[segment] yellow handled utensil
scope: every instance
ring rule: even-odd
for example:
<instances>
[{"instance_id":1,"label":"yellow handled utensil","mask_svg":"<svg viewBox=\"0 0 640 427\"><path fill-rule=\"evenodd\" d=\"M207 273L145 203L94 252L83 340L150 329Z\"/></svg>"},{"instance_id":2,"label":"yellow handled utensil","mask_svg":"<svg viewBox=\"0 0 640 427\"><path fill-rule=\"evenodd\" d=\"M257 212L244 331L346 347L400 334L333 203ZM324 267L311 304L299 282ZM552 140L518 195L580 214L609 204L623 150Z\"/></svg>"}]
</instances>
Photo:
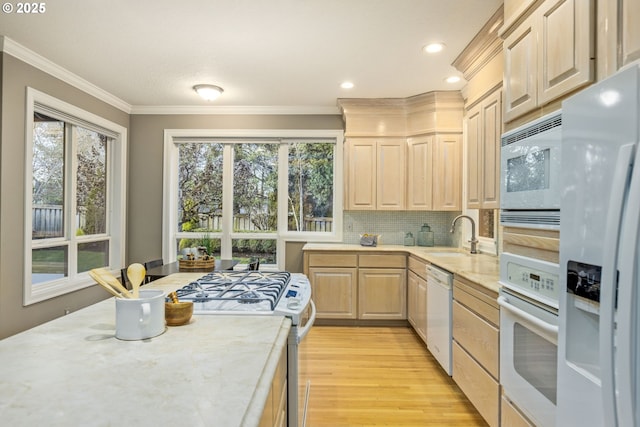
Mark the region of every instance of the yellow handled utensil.
<instances>
[{"instance_id":1,"label":"yellow handled utensil","mask_svg":"<svg viewBox=\"0 0 640 427\"><path fill-rule=\"evenodd\" d=\"M116 297L121 298L125 297L124 295L117 291L108 283L104 280L103 279L99 272L95 269L89 271L89 275L100 285L111 294L115 296Z\"/></svg>"},{"instance_id":2,"label":"yellow handled utensil","mask_svg":"<svg viewBox=\"0 0 640 427\"><path fill-rule=\"evenodd\" d=\"M133 296L135 298L139 298L139 288L143 281L146 275L146 271L145 267L141 264L137 263L133 263L128 267L127 271L127 275L132 286Z\"/></svg>"},{"instance_id":3,"label":"yellow handled utensil","mask_svg":"<svg viewBox=\"0 0 640 427\"><path fill-rule=\"evenodd\" d=\"M123 297L128 298L133 298L133 295L120 283L116 277L115 277L108 271L104 268L99 268L91 271L95 271L103 281L107 283L118 292L122 294Z\"/></svg>"}]
</instances>

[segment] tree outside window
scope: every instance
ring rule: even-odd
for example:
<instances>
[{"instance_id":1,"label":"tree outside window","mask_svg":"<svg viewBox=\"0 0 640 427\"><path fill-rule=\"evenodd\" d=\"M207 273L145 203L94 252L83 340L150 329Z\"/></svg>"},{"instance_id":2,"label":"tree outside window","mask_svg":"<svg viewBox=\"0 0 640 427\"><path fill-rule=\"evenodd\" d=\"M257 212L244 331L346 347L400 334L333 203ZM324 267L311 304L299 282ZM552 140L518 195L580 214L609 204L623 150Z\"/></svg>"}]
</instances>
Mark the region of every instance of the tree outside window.
<instances>
[{"instance_id":1,"label":"tree outside window","mask_svg":"<svg viewBox=\"0 0 640 427\"><path fill-rule=\"evenodd\" d=\"M204 237L211 244L218 258L224 253L243 262L259 260L262 265L277 264L277 253L284 234L299 233L333 233L334 201L334 177L336 142L331 140L279 139L259 138L255 140L229 139L223 142L207 138L174 142L177 149L177 213L174 227L178 260L186 248L197 246ZM223 206L223 200L230 200L230 206ZM287 218L279 221L279 214ZM284 175L287 179L278 178Z\"/></svg>"},{"instance_id":2,"label":"tree outside window","mask_svg":"<svg viewBox=\"0 0 640 427\"><path fill-rule=\"evenodd\" d=\"M333 209L333 183L334 143L318 143L290 142L288 152L289 169L288 192L289 211L288 230L293 231L314 231L328 232L332 231Z\"/></svg>"},{"instance_id":3,"label":"tree outside window","mask_svg":"<svg viewBox=\"0 0 640 427\"><path fill-rule=\"evenodd\" d=\"M45 283L109 264L108 254L109 248L108 240L104 236L107 231L106 217L107 187L106 161L108 136L35 112L34 116L32 168L32 240L38 243L32 248L31 267L31 284ZM73 261L74 270L70 274L71 254L75 254ZM76 214L71 213L74 205ZM99 234L104 237L96 239Z\"/></svg>"}]
</instances>

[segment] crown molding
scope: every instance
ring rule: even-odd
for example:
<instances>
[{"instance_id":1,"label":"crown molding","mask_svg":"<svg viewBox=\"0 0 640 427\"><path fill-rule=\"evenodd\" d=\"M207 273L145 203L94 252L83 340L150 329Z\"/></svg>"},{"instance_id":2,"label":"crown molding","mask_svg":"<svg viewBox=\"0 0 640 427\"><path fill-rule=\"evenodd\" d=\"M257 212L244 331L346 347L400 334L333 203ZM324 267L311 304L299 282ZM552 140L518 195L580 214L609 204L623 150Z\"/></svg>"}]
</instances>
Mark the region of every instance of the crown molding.
<instances>
[{"instance_id":1,"label":"crown molding","mask_svg":"<svg viewBox=\"0 0 640 427\"><path fill-rule=\"evenodd\" d=\"M503 23L503 5L501 5L483 27L469 43L452 64L457 70L463 73L465 80L469 81L493 58L503 51L503 46L502 39L497 35Z\"/></svg>"},{"instance_id":2,"label":"crown molding","mask_svg":"<svg viewBox=\"0 0 640 427\"><path fill-rule=\"evenodd\" d=\"M77 75L34 52L5 36L0 36L0 50L68 84L126 113L130 113L131 109L131 105L119 98L109 93Z\"/></svg>"},{"instance_id":3,"label":"crown molding","mask_svg":"<svg viewBox=\"0 0 640 427\"><path fill-rule=\"evenodd\" d=\"M183 106L179 105L171 106L153 106L135 105L131 107L130 114L137 115L341 115L340 111L338 107L307 106Z\"/></svg>"}]
</instances>

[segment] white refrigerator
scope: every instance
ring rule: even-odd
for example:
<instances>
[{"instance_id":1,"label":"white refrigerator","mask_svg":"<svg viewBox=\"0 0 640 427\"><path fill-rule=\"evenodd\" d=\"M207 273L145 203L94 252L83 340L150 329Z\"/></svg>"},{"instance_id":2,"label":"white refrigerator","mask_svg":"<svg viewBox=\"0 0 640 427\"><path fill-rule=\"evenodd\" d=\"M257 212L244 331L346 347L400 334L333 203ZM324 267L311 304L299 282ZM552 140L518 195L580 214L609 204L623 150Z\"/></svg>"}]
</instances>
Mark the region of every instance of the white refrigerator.
<instances>
[{"instance_id":1,"label":"white refrigerator","mask_svg":"<svg viewBox=\"0 0 640 427\"><path fill-rule=\"evenodd\" d=\"M640 64L632 64L610 77L582 91L562 103L562 144L560 256L561 292L559 306L557 425L565 427L577 426L640 427L639 360L640 324L639 317L640 285L638 281L640 212L640 150L638 146L640 110Z\"/></svg>"}]
</instances>

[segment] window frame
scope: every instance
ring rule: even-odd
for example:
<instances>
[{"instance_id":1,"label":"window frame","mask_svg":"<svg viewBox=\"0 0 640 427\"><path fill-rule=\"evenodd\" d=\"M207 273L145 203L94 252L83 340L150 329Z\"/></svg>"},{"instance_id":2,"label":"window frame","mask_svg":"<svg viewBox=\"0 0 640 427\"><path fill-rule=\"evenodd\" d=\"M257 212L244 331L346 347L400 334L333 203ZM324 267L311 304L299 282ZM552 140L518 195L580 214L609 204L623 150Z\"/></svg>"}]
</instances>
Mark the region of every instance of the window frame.
<instances>
[{"instance_id":1,"label":"window frame","mask_svg":"<svg viewBox=\"0 0 640 427\"><path fill-rule=\"evenodd\" d=\"M343 150L344 134L342 130L279 130L207 129L165 129L164 135L163 200L163 250L162 255L166 262L176 262L176 240L182 237L197 237L199 233L190 233L186 236L176 230L178 198L178 143L175 139L218 139L225 143L223 150L224 155L223 168L223 231L219 233L207 233L211 238L221 238L221 258L230 259L232 255L231 242L236 239L275 239L277 243L276 256L278 269L284 269L285 249L286 241L340 242L342 238L343 210ZM257 142L261 139L278 140L289 140L297 138L304 139L335 140L333 181L334 203L332 232L289 231L287 223L288 205L287 201L288 189L288 160L286 144L280 144L278 152L278 214L277 231L273 233L232 233L233 197L230 181L233 171L232 147L228 142L241 143L243 138L250 142Z\"/></svg>"},{"instance_id":2,"label":"window frame","mask_svg":"<svg viewBox=\"0 0 640 427\"><path fill-rule=\"evenodd\" d=\"M118 271L125 261L126 225L126 174L127 128L97 115L27 86L25 126L25 181L24 188L25 202L24 247L23 294L23 305L26 306L95 285L95 281L91 279L87 272L77 273L77 255L78 245L98 241L109 241L109 270ZM111 139L106 150L107 176L107 195L106 212L107 216L106 233L84 236L76 236L70 224L75 215L76 193L71 191L76 179L73 173L76 161L73 157L76 152L75 143L71 143L69 152L64 155L66 180L64 186L65 195L63 236L34 242L32 238L33 176L33 140L34 112L42 110L36 104L59 113L56 118L72 125L98 131L107 131ZM68 275L62 278L36 284L32 284L32 249L66 245L68 249L68 257L67 261ZM72 130L64 130L70 134Z\"/></svg>"}]
</instances>

